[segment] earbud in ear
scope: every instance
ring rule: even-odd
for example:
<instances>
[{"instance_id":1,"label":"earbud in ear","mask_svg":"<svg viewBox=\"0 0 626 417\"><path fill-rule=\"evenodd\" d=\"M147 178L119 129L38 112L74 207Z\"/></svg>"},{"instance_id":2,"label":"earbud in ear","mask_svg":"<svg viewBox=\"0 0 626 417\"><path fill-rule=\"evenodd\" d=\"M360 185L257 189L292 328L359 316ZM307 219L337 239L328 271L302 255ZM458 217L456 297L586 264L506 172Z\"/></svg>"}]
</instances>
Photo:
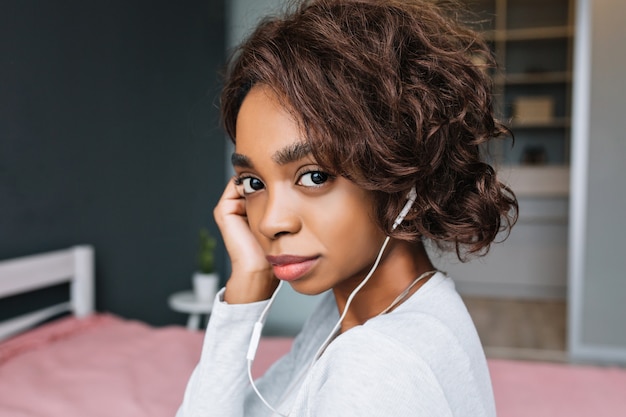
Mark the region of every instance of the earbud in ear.
<instances>
[{"instance_id":1,"label":"earbud in ear","mask_svg":"<svg viewBox=\"0 0 626 417\"><path fill-rule=\"evenodd\" d=\"M393 223L392 230L395 230L399 226L406 216L413 205L417 197L416 189L414 185L407 195L407 201L400 213L396 218Z\"/></svg>"}]
</instances>

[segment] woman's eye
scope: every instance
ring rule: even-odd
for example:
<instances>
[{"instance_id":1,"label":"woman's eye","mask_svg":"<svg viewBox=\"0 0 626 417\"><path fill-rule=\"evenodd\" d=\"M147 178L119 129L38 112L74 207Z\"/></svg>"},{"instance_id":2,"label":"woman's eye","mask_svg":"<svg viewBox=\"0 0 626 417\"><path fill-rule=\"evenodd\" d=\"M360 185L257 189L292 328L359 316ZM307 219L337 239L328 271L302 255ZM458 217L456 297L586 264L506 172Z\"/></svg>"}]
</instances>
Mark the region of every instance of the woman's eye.
<instances>
[{"instance_id":1,"label":"woman's eye","mask_svg":"<svg viewBox=\"0 0 626 417\"><path fill-rule=\"evenodd\" d=\"M323 172L319 171L311 171L313 172L308 172L302 175L299 179L298 184L306 187L318 187L325 183L329 179L329 175Z\"/></svg>"},{"instance_id":2,"label":"woman's eye","mask_svg":"<svg viewBox=\"0 0 626 417\"><path fill-rule=\"evenodd\" d=\"M262 181L256 178L251 177L240 178L240 182L243 187L244 194L251 194L264 188L264 185Z\"/></svg>"}]
</instances>

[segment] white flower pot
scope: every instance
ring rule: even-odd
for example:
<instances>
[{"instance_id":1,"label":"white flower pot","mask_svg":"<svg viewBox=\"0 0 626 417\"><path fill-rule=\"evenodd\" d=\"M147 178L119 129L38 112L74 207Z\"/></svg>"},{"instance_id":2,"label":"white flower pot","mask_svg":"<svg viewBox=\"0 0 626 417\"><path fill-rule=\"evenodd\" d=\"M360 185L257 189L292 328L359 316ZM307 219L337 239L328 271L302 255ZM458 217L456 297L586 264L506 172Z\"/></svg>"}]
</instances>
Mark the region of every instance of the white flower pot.
<instances>
[{"instance_id":1,"label":"white flower pot","mask_svg":"<svg viewBox=\"0 0 626 417\"><path fill-rule=\"evenodd\" d=\"M198 300L203 301L208 301L212 302L218 290L219 282L219 276L217 273L203 274L205 273L196 272L193 276L193 290L195 295Z\"/></svg>"}]
</instances>

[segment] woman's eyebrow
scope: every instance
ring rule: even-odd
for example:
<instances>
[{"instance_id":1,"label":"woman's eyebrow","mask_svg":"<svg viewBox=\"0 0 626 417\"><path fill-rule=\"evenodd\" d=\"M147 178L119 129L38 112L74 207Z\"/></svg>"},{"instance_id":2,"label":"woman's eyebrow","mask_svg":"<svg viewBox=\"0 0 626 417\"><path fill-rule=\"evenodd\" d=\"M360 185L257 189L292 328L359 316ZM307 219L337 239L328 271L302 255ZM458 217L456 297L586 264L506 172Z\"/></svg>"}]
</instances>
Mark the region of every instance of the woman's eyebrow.
<instances>
[{"instance_id":1,"label":"woman's eyebrow","mask_svg":"<svg viewBox=\"0 0 626 417\"><path fill-rule=\"evenodd\" d=\"M296 142L278 150L273 154L272 158L276 163L280 165L284 165L301 160L312 153L311 148L309 144L305 142Z\"/></svg>"},{"instance_id":2,"label":"woman's eyebrow","mask_svg":"<svg viewBox=\"0 0 626 417\"><path fill-rule=\"evenodd\" d=\"M231 162L234 167L249 168L253 168L253 165L250 159L246 156L241 154L235 153L234 152L231 156Z\"/></svg>"},{"instance_id":3,"label":"woman's eyebrow","mask_svg":"<svg viewBox=\"0 0 626 417\"><path fill-rule=\"evenodd\" d=\"M304 142L296 142L278 150L272 155L272 160L280 165L285 165L302 159L311 154L311 150L310 145ZM231 162L234 167L247 168L254 168L252 161L245 155L237 153L233 153L231 156Z\"/></svg>"}]
</instances>

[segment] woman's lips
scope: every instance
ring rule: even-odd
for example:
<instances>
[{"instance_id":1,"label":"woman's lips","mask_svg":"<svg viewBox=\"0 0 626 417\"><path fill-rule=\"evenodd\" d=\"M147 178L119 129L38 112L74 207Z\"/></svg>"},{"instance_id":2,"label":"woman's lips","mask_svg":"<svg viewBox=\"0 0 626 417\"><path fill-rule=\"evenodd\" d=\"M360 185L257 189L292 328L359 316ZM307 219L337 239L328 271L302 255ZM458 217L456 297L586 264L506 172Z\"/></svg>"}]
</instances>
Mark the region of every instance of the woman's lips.
<instances>
[{"instance_id":1,"label":"woman's lips","mask_svg":"<svg viewBox=\"0 0 626 417\"><path fill-rule=\"evenodd\" d=\"M311 269L318 259L318 256L305 257L292 255L282 255L278 256L267 256L266 258L272 266L275 276L279 279L286 281L293 281L303 276Z\"/></svg>"}]
</instances>

